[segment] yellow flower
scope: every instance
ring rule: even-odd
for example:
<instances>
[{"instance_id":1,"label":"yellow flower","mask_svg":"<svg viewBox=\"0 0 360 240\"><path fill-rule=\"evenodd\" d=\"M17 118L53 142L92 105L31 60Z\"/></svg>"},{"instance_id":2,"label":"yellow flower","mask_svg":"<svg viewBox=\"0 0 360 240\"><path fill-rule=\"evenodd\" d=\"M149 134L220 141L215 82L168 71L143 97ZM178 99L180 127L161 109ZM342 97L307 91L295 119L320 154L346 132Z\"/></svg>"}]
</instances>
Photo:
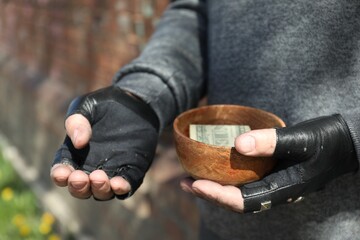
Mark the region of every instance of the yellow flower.
<instances>
[{"instance_id":1,"label":"yellow flower","mask_svg":"<svg viewBox=\"0 0 360 240\"><path fill-rule=\"evenodd\" d=\"M46 235L50 233L52 229L51 226L51 225L45 223L41 223L39 226L39 232L44 235Z\"/></svg>"},{"instance_id":2,"label":"yellow flower","mask_svg":"<svg viewBox=\"0 0 360 240\"><path fill-rule=\"evenodd\" d=\"M55 221L55 217L50 213L49 212L45 212L42 216L41 218L41 222L48 225L52 225Z\"/></svg>"},{"instance_id":3,"label":"yellow flower","mask_svg":"<svg viewBox=\"0 0 360 240\"><path fill-rule=\"evenodd\" d=\"M61 240L60 236L56 234L51 234L48 238L48 240Z\"/></svg>"},{"instance_id":4,"label":"yellow flower","mask_svg":"<svg viewBox=\"0 0 360 240\"><path fill-rule=\"evenodd\" d=\"M7 187L3 189L1 193L2 198L4 201L8 201L12 200L14 196L14 192L13 191L10 187Z\"/></svg>"},{"instance_id":5,"label":"yellow flower","mask_svg":"<svg viewBox=\"0 0 360 240\"><path fill-rule=\"evenodd\" d=\"M19 232L22 237L26 237L30 235L31 231L30 227L27 225L23 224L23 225L19 227Z\"/></svg>"},{"instance_id":6,"label":"yellow flower","mask_svg":"<svg viewBox=\"0 0 360 240\"><path fill-rule=\"evenodd\" d=\"M25 218L24 216L20 214L16 214L12 219L12 223L16 226L18 226L18 227L24 224L25 222Z\"/></svg>"}]
</instances>

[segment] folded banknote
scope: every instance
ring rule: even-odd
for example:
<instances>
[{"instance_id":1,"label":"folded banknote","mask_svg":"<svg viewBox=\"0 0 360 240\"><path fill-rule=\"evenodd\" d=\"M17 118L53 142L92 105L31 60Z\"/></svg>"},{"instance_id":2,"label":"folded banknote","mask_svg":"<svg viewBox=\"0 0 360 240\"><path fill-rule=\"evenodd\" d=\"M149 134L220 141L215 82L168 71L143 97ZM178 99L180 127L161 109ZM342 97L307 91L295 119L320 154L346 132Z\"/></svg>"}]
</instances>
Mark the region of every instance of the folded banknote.
<instances>
[{"instance_id":1,"label":"folded banknote","mask_svg":"<svg viewBox=\"0 0 360 240\"><path fill-rule=\"evenodd\" d=\"M234 141L236 137L243 133L251 130L248 125L210 125L194 124L190 124L190 138L197 141L212 145L232 147L234 146Z\"/></svg>"}]
</instances>

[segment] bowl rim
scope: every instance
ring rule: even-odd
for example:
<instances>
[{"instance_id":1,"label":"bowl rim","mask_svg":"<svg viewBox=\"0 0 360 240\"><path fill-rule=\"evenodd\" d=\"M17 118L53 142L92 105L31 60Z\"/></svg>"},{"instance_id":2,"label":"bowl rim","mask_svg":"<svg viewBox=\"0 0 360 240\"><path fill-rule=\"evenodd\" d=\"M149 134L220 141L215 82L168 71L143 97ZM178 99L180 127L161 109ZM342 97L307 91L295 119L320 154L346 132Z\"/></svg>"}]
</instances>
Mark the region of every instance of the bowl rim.
<instances>
[{"instance_id":1,"label":"bowl rim","mask_svg":"<svg viewBox=\"0 0 360 240\"><path fill-rule=\"evenodd\" d=\"M241 105L231 104L216 104L212 105L207 105L199 107L192 108L183 112L176 117L173 123L173 128L176 133L182 137L187 139L198 144L203 145L209 146L220 149L231 149L235 147L220 146L209 144L204 143L199 141L197 141L185 135L180 131L178 126L179 122L179 119L183 117L185 115L191 114L193 112L198 111L201 109L215 108L222 107L229 107L236 108L249 109L259 111L269 115L278 121L281 126L284 127L286 126L285 122L279 117L273 113L269 112L265 110L253 107Z\"/></svg>"}]
</instances>

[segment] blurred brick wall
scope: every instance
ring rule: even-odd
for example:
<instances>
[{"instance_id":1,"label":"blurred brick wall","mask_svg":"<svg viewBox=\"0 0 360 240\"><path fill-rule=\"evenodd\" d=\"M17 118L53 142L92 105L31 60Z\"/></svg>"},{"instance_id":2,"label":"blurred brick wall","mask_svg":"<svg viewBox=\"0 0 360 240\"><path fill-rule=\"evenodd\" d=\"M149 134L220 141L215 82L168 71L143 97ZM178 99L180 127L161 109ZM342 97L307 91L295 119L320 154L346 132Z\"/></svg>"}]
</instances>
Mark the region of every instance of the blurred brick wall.
<instances>
[{"instance_id":1,"label":"blurred brick wall","mask_svg":"<svg viewBox=\"0 0 360 240\"><path fill-rule=\"evenodd\" d=\"M134 198L123 202L117 201L106 203L99 203L92 200L82 201L71 198L65 189L54 188L49 179L49 170L53 154L64 138L63 117L70 101L75 96L110 84L114 73L122 66L138 55L151 34L162 13L168 4L168 0L81 0L75 1L53 0L0 0L0 132L4 133L11 143L18 147L28 169L34 171L34 180L49 192L55 191L60 193L63 198L55 201L60 201L72 211L80 232L98 239L105 237L109 239L194 239L197 235L197 211L193 199L179 190L178 180L183 173L171 146L171 131L166 132L162 138L154 165L148 175L145 183ZM64 226L65 232L69 226Z\"/></svg>"}]
</instances>

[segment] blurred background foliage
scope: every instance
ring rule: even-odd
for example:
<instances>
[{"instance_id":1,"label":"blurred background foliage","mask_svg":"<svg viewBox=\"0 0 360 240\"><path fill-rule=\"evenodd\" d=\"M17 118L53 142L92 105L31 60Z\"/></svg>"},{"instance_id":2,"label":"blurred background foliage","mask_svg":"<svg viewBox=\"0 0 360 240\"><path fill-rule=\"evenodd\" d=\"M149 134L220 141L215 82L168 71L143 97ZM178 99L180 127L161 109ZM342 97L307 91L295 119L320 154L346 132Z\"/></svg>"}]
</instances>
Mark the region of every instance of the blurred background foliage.
<instances>
[{"instance_id":1,"label":"blurred background foliage","mask_svg":"<svg viewBox=\"0 0 360 240\"><path fill-rule=\"evenodd\" d=\"M57 232L57 225L55 217L50 213L41 208L41 206L35 195L27 185L17 174L14 170L10 162L6 161L0 151L0 220L0 239L3 240L34 239L43 240L61 240L60 236Z\"/></svg>"}]
</instances>

